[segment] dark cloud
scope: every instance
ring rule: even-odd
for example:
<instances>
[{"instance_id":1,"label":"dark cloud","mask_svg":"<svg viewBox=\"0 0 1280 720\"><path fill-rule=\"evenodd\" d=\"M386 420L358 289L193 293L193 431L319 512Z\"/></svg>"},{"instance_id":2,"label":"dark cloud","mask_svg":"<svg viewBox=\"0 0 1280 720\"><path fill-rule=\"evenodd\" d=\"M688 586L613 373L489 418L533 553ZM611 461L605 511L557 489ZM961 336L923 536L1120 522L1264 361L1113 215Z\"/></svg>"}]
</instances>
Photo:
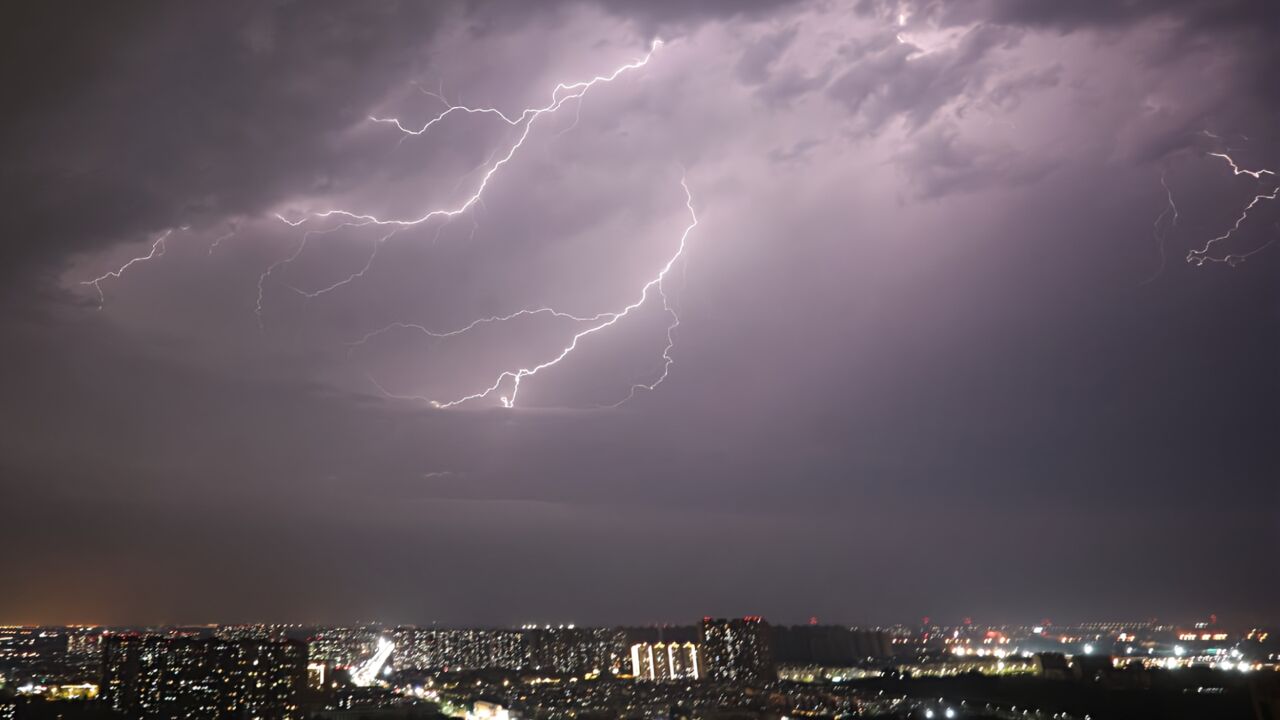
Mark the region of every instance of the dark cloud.
<instances>
[{"instance_id":1,"label":"dark cloud","mask_svg":"<svg viewBox=\"0 0 1280 720\"><path fill-rule=\"evenodd\" d=\"M966 143L955 131L944 128L936 128L914 136L898 157L898 163L911 177L919 195L924 198L934 198L957 192L973 192L997 186L1014 186L1034 183L1053 170L1053 163L1047 159L1029 158L1008 146L989 145L983 146Z\"/></svg>"},{"instance_id":2,"label":"dark cloud","mask_svg":"<svg viewBox=\"0 0 1280 720\"><path fill-rule=\"evenodd\" d=\"M367 109L386 93L386 85L369 83L375 77L392 84L422 67L424 46L445 6L425 3L391 3L366 6L341 3L231 3L201 8L146 2L123 10L54 2L22 5L15 22L6 23L6 69L26 100L8 115L2 133L7 159L0 187L9 201L9 230L33 241L7 244L6 273L36 257L51 261L70 251L132 240L172 225L215 221L228 216L256 213L283 195L321 189L332 183L349 150L335 146L334 135L364 119Z\"/></svg>"},{"instance_id":3,"label":"dark cloud","mask_svg":"<svg viewBox=\"0 0 1280 720\"><path fill-rule=\"evenodd\" d=\"M831 83L829 93L859 115L869 130L874 131L893 118L901 115L909 126L919 128L931 120L940 108L966 92L972 92L983 85L989 71L986 61L992 50L1016 43L1018 34L996 26L978 26L964 33L952 49L923 52L909 40L901 41L887 32L874 45L850 47L847 53L848 69Z\"/></svg>"},{"instance_id":4,"label":"dark cloud","mask_svg":"<svg viewBox=\"0 0 1280 720\"><path fill-rule=\"evenodd\" d=\"M11 232L40 241L9 243L3 272L12 272L34 260L44 266L74 251L136 240L175 224L213 223L227 217L255 213L291 194L328 190L358 168L359 154L335 137L360 122L391 87L414 80L428 69L429 39L443 17L453 17L475 34L530 22L526 3L498 1L467 4L400 2L361 6L338 2L234 2L206 8L180 8L164 3L142 3L121 11L60 2L17 5L5 27L3 85L22 100L0 124L0 147L7 149L0 190L9 201ZM613 3L601 4L610 10L662 25L763 12L777 3Z\"/></svg>"},{"instance_id":5,"label":"dark cloud","mask_svg":"<svg viewBox=\"0 0 1280 720\"><path fill-rule=\"evenodd\" d=\"M1275 433L1280 424L1279 252L1259 252L1238 268L1187 266L1180 257L1229 225L1261 185L1206 153L1227 150L1250 168L1276 165L1274 26L1265 2L902 3L652 2L146 3L117 8L29 2L4 25L2 76L14 99L0 127L8 237L1 253L0 494L10 512L0 530L16 592L0 597L0 621L367 619L469 623L681 621L719 612L883 622L925 614L1011 618L1207 614L1244 621L1274 614L1275 583L1242 548L1266 547L1279 527ZM554 318L495 326L458 340L392 331L359 348L347 344L392 321L455 329L478 317L548 304L587 314L625 305L670 255L685 221L682 172L702 221L665 286L681 320L665 384L617 409L597 410L661 369L666 317L656 303L584 342L572 361L529 380L514 411L478 404L451 412L379 396L369 378L402 393L452 397L563 345L567 325ZM369 114L425 123L442 105L423 89L510 110L545 101L551 88L637 58L658 33L669 41L650 64L546 120L468 215L394 235L315 222L295 229L275 220L335 206L406 216L460 197L511 131L493 116L458 118L408 140ZM1228 245L1240 253L1274 241L1277 208L1263 203ZM119 265L171 228L166 253L103 283L104 304L81 282ZM1179 223L1154 237L1152 223L1167 206L1166 184L1179 207ZM358 281L326 295L304 296L367 268ZM520 592L474 593L488 581Z\"/></svg>"},{"instance_id":6,"label":"dark cloud","mask_svg":"<svg viewBox=\"0 0 1280 720\"><path fill-rule=\"evenodd\" d=\"M1061 80L1063 68L1056 64L1048 67L1026 71L1000 80L992 85L985 94L984 100L1002 111L1016 110L1023 96L1029 93L1058 86Z\"/></svg>"},{"instance_id":7,"label":"dark cloud","mask_svg":"<svg viewBox=\"0 0 1280 720\"><path fill-rule=\"evenodd\" d=\"M1061 3L1050 0L980 0L968 3L950 3L943 0L921 0L917 2L867 2L862 4L863 11L889 15L906 9L913 14L930 17L945 23L965 24L980 21L1031 27L1044 27L1059 31L1072 31L1080 29L1100 29L1129 26L1154 18L1173 21L1185 26L1211 31L1225 27L1257 27L1258 23L1275 18L1275 9L1267 3L1254 0L1130 0L1123 2L1109 2L1105 0L1083 0L1079 2Z\"/></svg>"},{"instance_id":8,"label":"dark cloud","mask_svg":"<svg viewBox=\"0 0 1280 720\"><path fill-rule=\"evenodd\" d=\"M794 41L798 33L797 29L793 27L783 29L768 35L755 42L744 51L737 67L738 77L746 84L759 84L768 79L770 67Z\"/></svg>"}]
</instances>

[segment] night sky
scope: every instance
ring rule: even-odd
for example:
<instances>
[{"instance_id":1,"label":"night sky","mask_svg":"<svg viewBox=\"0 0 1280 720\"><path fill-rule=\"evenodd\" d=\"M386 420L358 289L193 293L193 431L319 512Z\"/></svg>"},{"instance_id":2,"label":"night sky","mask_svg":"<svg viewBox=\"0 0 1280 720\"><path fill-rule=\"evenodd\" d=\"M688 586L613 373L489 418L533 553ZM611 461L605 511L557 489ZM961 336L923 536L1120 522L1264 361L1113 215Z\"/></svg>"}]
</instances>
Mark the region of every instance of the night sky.
<instances>
[{"instance_id":1,"label":"night sky","mask_svg":"<svg viewBox=\"0 0 1280 720\"><path fill-rule=\"evenodd\" d=\"M1280 167L1280 11L1268 0L805 2L751 1L63 3L34 0L8 8L0 35L3 243L0 247L0 622L379 621L456 624L692 622L704 615L761 614L776 622L1012 621L1218 617L1229 625L1280 619L1280 200L1260 199L1228 239L1211 245L1202 266L1185 261L1280 182L1255 170ZM666 380L608 408L661 376L670 315L658 294L521 385L515 408L501 407L510 387L445 410L428 403L477 393L509 370L552 359L584 324L542 312L439 339L402 326L353 343L394 322L450 332L478 319L546 306L584 317L626 308L673 256L661 293L678 319ZM521 110L546 105L554 89L642 60L656 37L665 40L645 63L540 117L467 212L410 226L347 223L325 210L407 219L463 202L522 133ZM417 137L369 118L395 117L416 131L449 103L504 111L451 114ZM675 257L689 215L682 177L699 221Z\"/></svg>"}]
</instances>

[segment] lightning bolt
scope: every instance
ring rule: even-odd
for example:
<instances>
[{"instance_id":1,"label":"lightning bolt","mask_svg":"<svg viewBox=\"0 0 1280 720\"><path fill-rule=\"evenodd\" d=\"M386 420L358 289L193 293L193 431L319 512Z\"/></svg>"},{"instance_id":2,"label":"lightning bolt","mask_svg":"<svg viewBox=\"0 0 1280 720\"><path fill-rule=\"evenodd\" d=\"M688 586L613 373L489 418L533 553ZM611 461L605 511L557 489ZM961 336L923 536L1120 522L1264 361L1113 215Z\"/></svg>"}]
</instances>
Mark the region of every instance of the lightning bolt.
<instances>
[{"instance_id":1,"label":"lightning bolt","mask_svg":"<svg viewBox=\"0 0 1280 720\"><path fill-rule=\"evenodd\" d=\"M455 218L482 204L486 189L499 172L517 156L540 119L576 101L577 114L565 133L578 126L583 100L593 87L614 81L622 75L646 66L664 43L656 38L642 57L587 80L557 83L546 103L510 114L494 107L476 107L450 102L442 93L428 93L442 102L445 108L420 126L411 127L399 118L368 116L371 122L393 126L402 134L400 142L421 136L453 115L491 116L516 129L515 137L475 169L483 171L470 194L453 205L426 210L415 218L385 218L355 210L335 208L309 212L292 220L276 213L276 218L294 229L318 220L333 219L339 221L331 226L305 228L291 253L270 264L258 277L255 312L261 329L267 284L279 272L305 253L313 237L351 228L379 227L389 229L372 242L369 256L361 268L328 285L310 291L285 284L289 289L307 298L319 297L363 278L375 262L380 247L403 229L442 219L436 233ZM568 359L590 336L602 333L657 299L668 320L659 369L650 380L631 383L626 395L612 406L622 405L640 392L656 389L669 375L674 362L675 337L681 321L667 293L667 281L672 270L683 257L691 235L699 222L690 188L682 176L680 183L689 217L674 251L639 289L631 302L623 307L590 315L575 314L549 307L531 307L506 314L482 317L454 330L436 331L416 323L394 323L370 332L349 344L353 350L392 330L413 330L434 338L450 338L464 335L482 326L542 316L573 325L560 349L531 363L503 370L489 384L461 396L445 400L393 394L371 377L373 384L388 397L422 399L437 408L449 408L497 396L503 408L515 406L523 381ZM101 281L118 277L132 266L163 254L170 229L154 241L148 254L133 258L115 270L82 284L93 285L102 299ZM220 244L240 230L233 224L230 231L214 240L207 251L211 254ZM467 176L459 179L459 188Z\"/></svg>"},{"instance_id":2,"label":"lightning bolt","mask_svg":"<svg viewBox=\"0 0 1280 720\"><path fill-rule=\"evenodd\" d=\"M1248 219L1255 207L1265 200L1274 200L1280 196L1280 184L1269 192L1258 192L1244 208L1234 223L1222 233L1206 241L1201 247L1189 250L1186 261L1200 267L1208 263L1222 263L1235 268L1249 257L1269 246L1274 239L1264 245L1246 253L1229 253L1222 255L1212 255L1213 247L1230 239ZM1225 153L1213 152L1208 156L1221 158L1228 163L1234 176L1247 175L1259 181L1264 176L1275 176L1274 172L1268 169L1252 170L1241 168L1232 157Z\"/></svg>"},{"instance_id":3,"label":"lightning bolt","mask_svg":"<svg viewBox=\"0 0 1280 720\"><path fill-rule=\"evenodd\" d=\"M1265 200L1274 200L1280 196L1280 183L1269 192L1263 191L1254 193L1253 197L1230 226L1220 233L1187 252L1187 262L1200 267L1208 263L1222 263L1233 268L1275 242L1275 238L1248 252L1229 252L1223 255L1216 255L1213 249L1221 243L1230 240L1248 219L1253 210ZM1247 176L1260 181L1266 176L1274 177L1276 172L1265 168L1254 170L1243 168L1226 152L1208 152L1209 158L1221 158L1231 169L1233 177ZM1156 219L1155 230L1157 240L1161 248L1161 269L1164 268L1164 239L1159 226L1171 209L1174 214L1170 228L1178 225L1178 209L1174 204L1174 197L1163 177L1159 180L1169 198L1169 207ZM1209 131L1201 131L1202 135L1219 141L1220 137Z\"/></svg>"},{"instance_id":4,"label":"lightning bolt","mask_svg":"<svg viewBox=\"0 0 1280 720\"><path fill-rule=\"evenodd\" d=\"M1267 169L1255 170L1253 171L1240 168L1234 160L1228 155L1224 153L1208 153L1209 156L1223 158L1230 166L1234 175L1248 175L1256 179L1260 179L1262 175L1275 175L1273 171Z\"/></svg>"},{"instance_id":5,"label":"lightning bolt","mask_svg":"<svg viewBox=\"0 0 1280 720\"><path fill-rule=\"evenodd\" d=\"M311 229L304 232L294 250L291 254L271 264L260 274L257 286L257 299L255 310L260 330L265 330L263 315L263 308L265 297L265 285L274 273L281 268L290 264L299 258L307 246L308 242L312 236L329 234L345 228L354 227L362 227L369 224L368 222L345 222L326 229ZM292 227L296 227L305 222L305 218L295 221L290 221L279 214L275 214L277 218Z\"/></svg>"},{"instance_id":6,"label":"lightning bolt","mask_svg":"<svg viewBox=\"0 0 1280 720\"><path fill-rule=\"evenodd\" d=\"M1263 200L1275 200L1280 194L1280 186L1268 193L1257 194L1244 209L1233 225L1223 233L1209 240L1200 248L1189 251L1187 261L1201 267L1207 263L1224 263L1234 268L1262 248L1258 248L1247 253L1230 253L1220 256L1210 255L1213 246L1232 237L1249 217L1249 213Z\"/></svg>"},{"instance_id":7,"label":"lightning bolt","mask_svg":"<svg viewBox=\"0 0 1280 720\"><path fill-rule=\"evenodd\" d=\"M385 333L399 329L412 329L432 338L449 338L465 334L483 325L506 322L520 318L547 315L561 319L566 319L577 322L593 322L605 317L611 313L603 313L592 316L580 316L546 307L524 309L500 316L490 316L478 319L458 329L447 331L433 331L420 324L401 322L391 323L381 328L369 332L357 340L347 344L353 348L365 345L369 341Z\"/></svg>"},{"instance_id":8,"label":"lightning bolt","mask_svg":"<svg viewBox=\"0 0 1280 720\"><path fill-rule=\"evenodd\" d=\"M380 334L396 328L411 328L435 338L456 337L485 324L510 321L518 318L544 314L588 325L572 335L566 344L550 357L536 364L502 371L491 384L472 393L448 400L392 393L371 377L371 381L386 397L426 401L436 408L449 408L490 397L507 386L511 389L508 394L499 394L498 398L503 407L514 407L523 380L558 364L574 352L585 338L613 326L647 303L654 294L660 296L665 312L673 319L667 328L662 370L656 379L648 383L634 383L626 397L611 406L615 407L628 401L640 390L653 390L667 378L673 361L674 334L679 325L679 317L672 308L665 290L665 282L671 270L684 254L690 235L699 222L693 203L693 196L684 178L681 183L690 217L681 235L675 251L651 279L640 289L637 299L621 309L584 317L546 307L516 311L507 315L482 318L456 330L438 333L416 324L397 323L369 333L353 344L360 345Z\"/></svg>"},{"instance_id":9,"label":"lightning bolt","mask_svg":"<svg viewBox=\"0 0 1280 720\"><path fill-rule=\"evenodd\" d=\"M79 285L93 286L99 295L99 310L103 306L105 299L100 283L108 279L118 279L133 266L144 263L164 255L167 249L167 240L175 230L171 228L163 232L152 244L147 254L134 257L115 269L90 280L80 281ZM212 255L221 243L237 234L238 229L234 223L229 231L214 239L208 249L208 254ZM185 225L176 229L186 232L190 230L191 226Z\"/></svg>"},{"instance_id":10,"label":"lightning bolt","mask_svg":"<svg viewBox=\"0 0 1280 720\"><path fill-rule=\"evenodd\" d=\"M547 104L540 107L526 109L517 116L512 117L495 108L476 108L451 104L443 111L428 121L419 130L413 130L396 118L370 118L376 122L390 123L407 135L419 136L455 112L496 115L509 125L522 127L521 131L506 153L491 165L483 175L475 191L456 206L431 210L414 219L383 219L376 216L343 209L331 209L311 213L309 218L320 219L335 217L379 225L415 226L437 218L450 218L464 213L480 201L491 179L514 158L529 136L536 121L542 116L554 113L569 101L582 98L592 87L613 81L625 73L645 66L663 44L660 39L655 39L646 54L640 59L621 66L606 75L597 75L589 80L556 85ZM305 218L290 225L296 225L309 219Z\"/></svg>"},{"instance_id":11,"label":"lightning bolt","mask_svg":"<svg viewBox=\"0 0 1280 720\"><path fill-rule=\"evenodd\" d=\"M529 136L536 120L543 115L554 113L569 101L582 98L593 86L611 82L625 73L645 66L664 42L655 38L646 54L638 60L622 65L606 75L598 75L588 80L571 83L559 83L553 88L549 102L543 106L525 109L515 117L493 107L473 107L450 103L443 94L423 90L426 94L441 100L447 107L415 130L397 118L369 116L370 121L392 125L407 137L420 136L453 114L494 115L512 127L522 126L522 130L501 159L487 161L488 168L481 178L474 192L455 207L430 210L416 219L381 219L375 216L341 209L333 209L312 213L295 220L289 220L277 213L276 218L292 227L297 227L311 220L333 217L344 218L348 221L327 230L311 230L303 236L293 253L269 266L259 277L258 298L255 310L261 328L266 283L276 271L298 259L305 250L311 235L325 233L345 227L361 227L368 225L407 227L422 224L436 218L450 220L482 202L484 192L492 178L513 159ZM378 246L393 236L394 232L377 241L365 266L345 279L318 291L308 292L291 287L295 292L311 297L332 291L364 276L376 256Z\"/></svg>"},{"instance_id":12,"label":"lightning bolt","mask_svg":"<svg viewBox=\"0 0 1280 720\"><path fill-rule=\"evenodd\" d=\"M368 259L362 268L343 279L335 282L328 286L312 291L303 290L292 286L287 286L293 291L309 299L314 298L335 290L362 278L371 267L377 255L378 248L398 232L400 228L396 228L375 241Z\"/></svg>"},{"instance_id":13,"label":"lightning bolt","mask_svg":"<svg viewBox=\"0 0 1280 720\"><path fill-rule=\"evenodd\" d=\"M151 245L148 253L130 259L116 269L107 272L93 279L80 282L81 285L93 286L99 295L99 304L98 309L102 308L105 301L105 297L101 287L101 282L108 279L118 279L132 266L146 262L163 255L166 250L166 241L173 232L172 227L162 233Z\"/></svg>"},{"instance_id":14,"label":"lightning bolt","mask_svg":"<svg viewBox=\"0 0 1280 720\"><path fill-rule=\"evenodd\" d=\"M1152 233L1159 251L1160 263L1155 273L1141 284L1145 285L1155 281L1163 272L1167 262L1165 244L1168 233L1176 229L1179 218L1179 212L1171 189L1167 183L1166 173L1162 172L1160 182L1166 194L1167 205L1157 217L1152 226ZM1170 216L1171 212L1172 216L1167 228L1161 228L1165 218Z\"/></svg>"},{"instance_id":15,"label":"lightning bolt","mask_svg":"<svg viewBox=\"0 0 1280 720\"><path fill-rule=\"evenodd\" d=\"M213 240L208 249L208 255L212 255L216 249L220 246L222 242L235 236L238 232L238 227L233 222L231 229Z\"/></svg>"},{"instance_id":16,"label":"lightning bolt","mask_svg":"<svg viewBox=\"0 0 1280 720\"><path fill-rule=\"evenodd\" d=\"M594 86L611 82L623 74L646 66L663 43L655 39L644 57L587 80L555 85L546 104L510 114L496 107L469 106L451 102L443 92L422 91L439 100L446 107L417 127L395 117L368 116L371 122L390 125L402 134L401 141L421 136L453 115L492 116L519 131L503 153L494 152L481 167L485 168L472 193L454 206L432 209L412 218L384 218L371 214L338 208L314 212L292 221L276 216L294 228L315 219L339 218L343 222L335 228L305 232L293 253L267 268L260 277L258 311L260 321L264 286L275 271L297 259L306 249L309 236L343 227L388 226L395 228L374 243L369 258L361 269L330 285L314 291L292 290L310 298L338 289L363 277L376 259L378 248L400 229L439 219L446 221L438 229L481 202L491 180L513 159L524 145L540 117L554 113L576 99L575 122L559 134L572 130L579 122L583 98ZM653 390L667 378L674 361L675 334L681 322L667 295L665 283L671 270L683 255L691 233L698 223L691 192L684 178L680 179L690 220L680 237L676 249L661 268L640 289L634 302L619 309L585 316L548 307L526 308L502 315L484 316L452 330L434 330L418 323L396 322L369 332L349 344L352 352L388 332L408 329L432 338L446 339L464 335L483 326L542 316L571 324L576 328L558 351L534 364L504 370L488 385L466 395L444 400L390 392L371 375L370 382L387 397L425 401L438 408L449 408L498 395L503 407L514 407L523 381L567 359L585 339L615 325L658 296L669 319L660 370L652 380L632 384L626 396L613 405L621 405L642 391Z\"/></svg>"},{"instance_id":17,"label":"lightning bolt","mask_svg":"<svg viewBox=\"0 0 1280 720\"><path fill-rule=\"evenodd\" d=\"M680 318L676 311L670 304L669 299L661 282L658 286L658 291L662 301L664 312L672 319L666 329L666 343L662 355L663 363L660 372L655 379L647 383L633 383L626 396L610 406L614 408L619 407L635 397L638 391L653 391L668 378L674 360L673 353L675 346L674 334L680 324Z\"/></svg>"}]
</instances>

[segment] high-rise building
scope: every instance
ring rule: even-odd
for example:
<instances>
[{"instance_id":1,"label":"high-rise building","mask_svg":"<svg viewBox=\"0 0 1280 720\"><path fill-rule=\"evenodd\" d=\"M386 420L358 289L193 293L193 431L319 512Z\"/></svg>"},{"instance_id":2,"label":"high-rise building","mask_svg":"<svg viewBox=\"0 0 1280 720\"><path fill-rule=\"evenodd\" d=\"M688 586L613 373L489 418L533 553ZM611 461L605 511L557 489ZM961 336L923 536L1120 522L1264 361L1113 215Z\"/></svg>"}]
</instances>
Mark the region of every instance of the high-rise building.
<instances>
[{"instance_id":1,"label":"high-rise building","mask_svg":"<svg viewBox=\"0 0 1280 720\"><path fill-rule=\"evenodd\" d=\"M309 640L307 647L309 659L315 662L321 662L333 667L353 667L374 653L377 647L377 641L383 629L375 627L334 627L321 629Z\"/></svg>"},{"instance_id":2,"label":"high-rise building","mask_svg":"<svg viewBox=\"0 0 1280 720\"><path fill-rule=\"evenodd\" d=\"M526 626L518 630L496 629L447 629L400 626L392 634L396 647L392 661L396 668L417 669L527 669L558 673L586 673L615 674L625 671L628 662L626 634L624 630L608 628L581 628L573 626Z\"/></svg>"},{"instance_id":3,"label":"high-rise building","mask_svg":"<svg viewBox=\"0 0 1280 720\"><path fill-rule=\"evenodd\" d=\"M392 636L396 646L393 662L397 668L426 669L470 669L491 668L517 670L525 666L527 653L522 633L516 630L494 629L443 629L402 626L396 628Z\"/></svg>"},{"instance_id":4,"label":"high-rise building","mask_svg":"<svg viewBox=\"0 0 1280 720\"><path fill-rule=\"evenodd\" d=\"M104 629L96 627L82 627L78 626L67 628L67 655L75 658L96 661L100 661L101 655L101 648Z\"/></svg>"},{"instance_id":5,"label":"high-rise building","mask_svg":"<svg viewBox=\"0 0 1280 720\"><path fill-rule=\"evenodd\" d=\"M572 626L556 627L530 627L523 630L524 641L528 650L529 668L564 673L585 673L616 674L623 671L628 663L629 656L625 632L619 629L601 628L576 628Z\"/></svg>"},{"instance_id":6,"label":"high-rise building","mask_svg":"<svg viewBox=\"0 0 1280 720\"><path fill-rule=\"evenodd\" d=\"M693 642L678 643L674 642L668 643L636 643L631 647L632 673L636 679L663 682L691 679L699 679L703 677L702 664L700 657L700 648Z\"/></svg>"},{"instance_id":7,"label":"high-rise building","mask_svg":"<svg viewBox=\"0 0 1280 720\"><path fill-rule=\"evenodd\" d=\"M296 641L199 639L136 635L114 635L104 642L102 697L111 708L129 718L164 720L228 720L249 717L265 720L288 720L299 717L298 694L306 686L306 646Z\"/></svg>"},{"instance_id":8,"label":"high-rise building","mask_svg":"<svg viewBox=\"0 0 1280 720\"><path fill-rule=\"evenodd\" d=\"M700 637L706 676L719 681L747 684L764 684L776 680L777 676L772 644L772 634L769 624L758 616L748 616L741 619L718 619L707 617L703 619Z\"/></svg>"}]
</instances>

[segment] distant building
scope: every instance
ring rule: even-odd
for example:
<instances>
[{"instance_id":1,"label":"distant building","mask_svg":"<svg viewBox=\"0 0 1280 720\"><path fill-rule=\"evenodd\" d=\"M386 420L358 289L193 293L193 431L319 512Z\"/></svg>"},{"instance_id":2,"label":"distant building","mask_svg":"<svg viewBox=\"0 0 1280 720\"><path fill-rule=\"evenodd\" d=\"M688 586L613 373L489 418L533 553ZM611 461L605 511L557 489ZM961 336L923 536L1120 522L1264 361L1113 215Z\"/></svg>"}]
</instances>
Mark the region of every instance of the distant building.
<instances>
[{"instance_id":1,"label":"distant building","mask_svg":"<svg viewBox=\"0 0 1280 720\"><path fill-rule=\"evenodd\" d=\"M1047 652L1037 654L1036 659L1040 669L1040 675L1046 679L1057 680L1071 680L1073 676L1070 664L1063 653L1051 653Z\"/></svg>"},{"instance_id":2,"label":"distant building","mask_svg":"<svg viewBox=\"0 0 1280 720\"><path fill-rule=\"evenodd\" d=\"M104 631L102 628L90 627L73 627L67 629L67 654L72 657L94 661L100 661L101 655L102 640Z\"/></svg>"},{"instance_id":3,"label":"distant building","mask_svg":"<svg viewBox=\"0 0 1280 720\"><path fill-rule=\"evenodd\" d=\"M625 672L629 666L627 634L623 629L544 625L523 627L519 629L450 629L403 626L396 628L392 636L396 646L393 664L400 669L472 670L481 669L525 670L558 673L611 675Z\"/></svg>"},{"instance_id":4,"label":"distant building","mask_svg":"<svg viewBox=\"0 0 1280 720\"><path fill-rule=\"evenodd\" d=\"M397 668L426 669L470 669L493 668L517 670L527 665L527 650L520 631L500 629L443 629L403 626L396 628L392 636L396 646L394 661Z\"/></svg>"},{"instance_id":5,"label":"distant building","mask_svg":"<svg viewBox=\"0 0 1280 720\"><path fill-rule=\"evenodd\" d=\"M353 667L375 652L382 629L374 627L337 627L322 629L309 639L307 646L309 660L324 663L332 667Z\"/></svg>"},{"instance_id":6,"label":"distant building","mask_svg":"<svg viewBox=\"0 0 1280 720\"><path fill-rule=\"evenodd\" d=\"M328 666L323 663L309 663L306 665L308 686L314 689L322 689L326 684L328 673Z\"/></svg>"},{"instance_id":7,"label":"distant building","mask_svg":"<svg viewBox=\"0 0 1280 720\"><path fill-rule=\"evenodd\" d=\"M631 647L632 673L636 679L660 682L665 682L689 679L701 679L703 675L699 646L692 642L674 643L659 643L637 643Z\"/></svg>"},{"instance_id":8,"label":"distant building","mask_svg":"<svg viewBox=\"0 0 1280 720\"><path fill-rule=\"evenodd\" d=\"M760 616L748 616L741 619L724 619L704 618L701 629L702 656L706 666L705 674L708 678L726 682L748 684L763 684L777 680L777 674L770 626Z\"/></svg>"},{"instance_id":9,"label":"distant building","mask_svg":"<svg viewBox=\"0 0 1280 720\"><path fill-rule=\"evenodd\" d=\"M215 628L213 632L214 637L226 640L281 640L288 639L290 631L298 630L299 626L283 624L241 624L237 625L222 625Z\"/></svg>"},{"instance_id":10,"label":"distant building","mask_svg":"<svg viewBox=\"0 0 1280 720\"><path fill-rule=\"evenodd\" d=\"M773 633L775 653L778 662L791 664L827 666L846 666L869 660L886 658L892 655L892 643L889 634L883 631L853 628L830 625L803 625L786 627L775 627Z\"/></svg>"},{"instance_id":11,"label":"distant building","mask_svg":"<svg viewBox=\"0 0 1280 720\"><path fill-rule=\"evenodd\" d=\"M289 720L299 717L298 694L305 688L307 658L305 644L294 641L200 639L135 635L109 636L103 646L102 699L114 710L127 717L141 720L179 718L186 720L229 720L250 717L262 720Z\"/></svg>"},{"instance_id":12,"label":"distant building","mask_svg":"<svg viewBox=\"0 0 1280 720\"><path fill-rule=\"evenodd\" d=\"M523 630L523 637L527 650L528 668L538 670L566 673L582 673L617 674L625 669L629 660L625 632L620 629L560 627L531 627Z\"/></svg>"}]
</instances>

